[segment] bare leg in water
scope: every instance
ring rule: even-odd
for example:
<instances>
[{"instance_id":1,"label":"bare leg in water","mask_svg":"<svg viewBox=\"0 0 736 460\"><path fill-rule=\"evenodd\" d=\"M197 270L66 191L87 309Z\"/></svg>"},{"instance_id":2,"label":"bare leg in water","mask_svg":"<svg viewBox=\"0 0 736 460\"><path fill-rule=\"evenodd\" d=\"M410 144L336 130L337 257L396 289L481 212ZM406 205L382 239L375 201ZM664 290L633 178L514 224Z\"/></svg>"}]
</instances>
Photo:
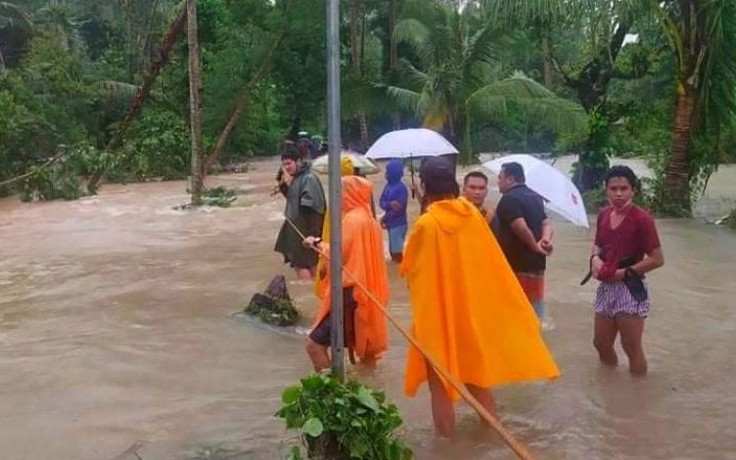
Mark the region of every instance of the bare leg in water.
<instances>
[{"instance_id":1,"label":"bare leg in water","mask_svg":"<svg viewBox=\"0 0 736 460\"><path fill-rule=\"evenodd\" d=\"M454 432L455 418L454 406L440 378L431 366L427 363L428 381L431 395L432 413L435 429L438 435L445 438L451 438ZM497 418L497 413L494 399L489 389L479 387L474 385L466 384L466 387L473 397L495 418Z\"/></svg>"},{"instance_id":2,"label":"bare leg in water","mask_svg":"<svg viewBox=\"0 0 736 460\"><path fill-rule=\"evenodd\" d=\"M614 348L615 339L618 332L618 328L616 320L608 318L596 312L594 326L594 345L599 355L600 361L605 364L613 366L618 366L618 358Z\"/></svg>"},{"instance_id":3,"label":"bare leg in water","mask_svg":"<svg viewBox=\"0 0 736 460\"><path fill-rule=\"evenodd\" d=\"M308 338L306 342L306 350L309 357L312 362L316 372L319 372L325 369L329 369L331 366L331 362L328 350L328 347L319 344Z\"/></svg>"},{"instance_id":4,"label":"bare leg in water","mask_svg":"<svg viewBox=\"0 0 736 460\"><path fill-rule=\"evenodd\" d=\"M432 415L435 429L438 435L442 437L448 438L452 437L455 423L455 413L453 404L440 378L429 364L427 364L428 382L431 395L431 399Z\"/></svg>"},{"instance_id":5,"label":"bare leg in water","mask_svg":"<svg viewBox=\"0 0 736 460\"><path fill-rule=\"evenodd\" d=\"M494 418L498 419L498 416L494 399L490 390L490 389L478 387L474 385L466 384L467 389L471 394L489 413ZM485 420L481 418L482 421L485 422Z\"/></svg>"},{"instance_id":6,"label":"bare leg in water","mask_svg":"<svg viewBox=\"0 0 736 460\"><path fill-rule=\"evenodd\" d=\"M315 272L316 268L312 267L313 268L296 268L296 273L299 280L312 280L314 277Z\"/></svg>"},{"instance_id":7,"label":"bare leg in water","mask_svg":"<svg viewBox=\"0 0 736 460\"><path fill-rule=\"evenodd\" d=\"M642 338L645 320L644 318L635 316L623 316L616 319L618 329L620 333L622 346L629 360L629 369L632 374L637 375L645 375L647 372L647 362L642 345Z\"/></svg>"}]
</instances>

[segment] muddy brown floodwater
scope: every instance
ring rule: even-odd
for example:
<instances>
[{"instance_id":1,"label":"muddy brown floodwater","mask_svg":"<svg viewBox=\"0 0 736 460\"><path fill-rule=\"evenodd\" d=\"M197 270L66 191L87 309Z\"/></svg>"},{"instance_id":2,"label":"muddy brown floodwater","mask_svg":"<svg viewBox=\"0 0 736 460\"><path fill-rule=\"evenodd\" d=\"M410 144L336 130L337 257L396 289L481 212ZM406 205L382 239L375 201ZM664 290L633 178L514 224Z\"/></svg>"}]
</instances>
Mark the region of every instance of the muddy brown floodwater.
<instances>
[{"instance_id":1,"label":"muddy brown floodwater","mask_svg":"<svg viewBox=\"0 0 736 460\"><path fill-rule=\"evenodd\" d=\"M239 199L231 209L172 210L187 199L183 182L105 185L99 195L75 201L25 204L14 198L0 200L0 458L11 460L83 460L134 459L133 449L144 460L193 458L201 449L220 450L240 459L283 459L288 435L282 422L271 416L279 406L281 390L310 371L301 338L275 333L232 316L277 273L293 277L272 249L283 206L282 198L269 196L276 162L255 162L250 173L209 178L210 185L226 185L239 190ZM632 379L624 367L608 369L600 367L591 343L593 285L578 286L586 267L593 229L580 229L556 219L556 250L548 271L548 305L557 328L545 334L564 375L559 381L496 389L504 424L541 459L736 459L736 233L695 220L659 220L667 265L650 276L654 302L645 337L651 372L645 379ZM500 440L481 427L467 405L461 405L457 440L444 442L434 440L426 386L414 401L402 396L405 342L392 330L390 351L375 374L358 378L386 390L405 416L404 434L420 459L514 459ZM721 168L698 210L704 217L719 217L736 196L734 168ZM411 323L407 292L392 266L390 311L404 325ZM289 287L308 323L316 308L310 286L291 282ZM383 180L376 176L378 194Z\"/></svg>"}]
</instances>

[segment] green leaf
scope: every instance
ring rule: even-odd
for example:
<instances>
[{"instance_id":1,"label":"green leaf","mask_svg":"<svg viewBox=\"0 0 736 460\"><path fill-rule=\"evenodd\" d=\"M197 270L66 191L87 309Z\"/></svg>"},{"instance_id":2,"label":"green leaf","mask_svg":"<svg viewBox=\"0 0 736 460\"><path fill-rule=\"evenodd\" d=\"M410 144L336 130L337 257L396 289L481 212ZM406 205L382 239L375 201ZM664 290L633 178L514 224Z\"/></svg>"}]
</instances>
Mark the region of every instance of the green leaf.
<instances>
[{"instance_id":1,"label":"green leaf","mask_svg":"<svg viewBox=\"0 0 736 460\"><path fill-rule=\"evenodd\" d=\"M313 390L325 385L325 382L320 374L315 374L305 378L301 380L303 388L307 390Z\"/></svg>"},{"instance_id":2,"label":"green leaf","mask_svg":"<svg viewBox=\"0 0 736 460\"><path fill-rule=\"evenodd\" d=\"M290 454L287 460L302 460L303 458L301 454L300 448L297 446L293 446L291 450Z\"/></svg>"},{"instance_id":3,"label":"green leaf","mask_svg":"<svg viewBox=\"0 0 736 460\"><path fill-rule=\"evenodd\" d=\"M290 386L285 389L282 394L282 402L285 404L292 404L298 400L301 393L301 390L296 386Z\"/></svg>"},{"instance_id":4,"label":"green leaf","mask_svg":"<svg viewBox=\"0 0 736 460\"><path fill-rule=\"evenodd\" d=\"M365 387L361 387L357 394L357 398L360 402L362 404L370 409L374 412L379 412L380 408L379 404L370 391Z\"/></svg>"},{"instance_id":5,"label":"green leaf","mask_svg":"<svg viewBox=\"0 0 736 460\"><path fill-rule=\"evenodd\" d=\"M324 427L320 419L315 417L312 417L306 421L302 427L302 431L307 435L314 438L318 437L324 433Z\"/></svg>"}]
</instances>

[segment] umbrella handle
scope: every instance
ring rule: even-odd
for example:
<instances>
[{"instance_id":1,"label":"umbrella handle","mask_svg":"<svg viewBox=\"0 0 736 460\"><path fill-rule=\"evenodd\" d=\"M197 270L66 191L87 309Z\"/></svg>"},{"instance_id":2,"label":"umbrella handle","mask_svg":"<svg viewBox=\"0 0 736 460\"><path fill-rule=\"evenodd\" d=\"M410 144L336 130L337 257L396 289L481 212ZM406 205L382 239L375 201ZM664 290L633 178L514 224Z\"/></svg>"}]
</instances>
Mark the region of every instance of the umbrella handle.
<instances>
[{"instance_id":1,"label":"umbrella handle","mask_svg":"<svg viewBox=\"0 0 736 460\"><path fill-rule=\"evenodd\" d=\"M410 165L411 185L412 185L411 190L412 199L416 198L415 193L415 185L414 174L413 161L413 157L411 153L409 157L410 159Z\"/></svg>"}]
</instances>

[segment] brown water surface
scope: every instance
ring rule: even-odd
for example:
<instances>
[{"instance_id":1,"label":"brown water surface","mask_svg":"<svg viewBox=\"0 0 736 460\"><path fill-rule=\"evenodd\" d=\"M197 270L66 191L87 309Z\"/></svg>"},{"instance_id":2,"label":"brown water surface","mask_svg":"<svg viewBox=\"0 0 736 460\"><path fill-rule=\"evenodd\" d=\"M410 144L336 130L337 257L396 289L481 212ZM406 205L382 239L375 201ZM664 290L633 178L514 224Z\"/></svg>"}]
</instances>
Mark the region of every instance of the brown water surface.
<instances>
[{"instance_id":1,"label":"brown water surface","mask_svg":"<svg viewBox=\"0 0 736 460\"><path fill-rule=\"evenodd\" d=\"M105 460L115 458L136 442L138 455L147 460L191 458L203 447L229 449L235 459L283 459L288 435L272 414L279 407L280 391L310 371L300 338L264 329L232 316L277 273L295 279L271 248L281 222L282 198L268 196L275 170L274 162L257 162L248 174L210 178L211 184L238 188L240 200L231 209L172 210L187 199L183 182L105 185L98 196L77 201L24 204L14 198L0 200L0 458L11 460ZM623 366L613 369L600 367L591 343L593 285L577 286L585 270L593 230L579 229L556 219L556 248L548 273L548 305L557 328L545 334L564 375L559 381L496 389L504 424L542 459L736 459L736 308L736 233L695 220L659 220L667 266L651 275L654 304L644 339L651 370L646 379L633 379ZM499 440L480 426L470 408L461 404L457 440L446 442L434 440L426 388L412 401L401 394L405 346L399 334L392 330L392 348L374 375L357 377L388 392L404 414L406 436L420 459L498 459L515 458ZM702 215L719 216L736 195L732 168L721 169L701 206ZM403 325L411 322L404 284L391 266L391 312ZM310 286L292 282L289 289L309 322L315 309Z\"/></svg>"}]
</instances>

